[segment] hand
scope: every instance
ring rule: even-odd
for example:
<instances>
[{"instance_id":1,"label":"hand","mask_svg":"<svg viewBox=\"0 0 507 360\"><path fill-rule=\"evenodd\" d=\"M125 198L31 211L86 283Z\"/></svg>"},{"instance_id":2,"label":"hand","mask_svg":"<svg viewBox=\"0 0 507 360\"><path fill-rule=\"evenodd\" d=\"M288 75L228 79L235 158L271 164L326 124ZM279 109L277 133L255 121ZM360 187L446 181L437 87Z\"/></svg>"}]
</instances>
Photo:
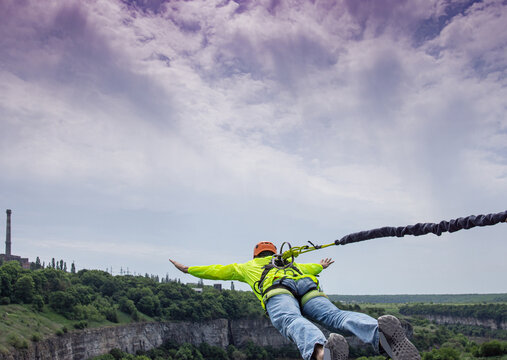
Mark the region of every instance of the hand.
<instances>
[{"instance_id":1,"label":"hand","mask_svg":"<svg viewBox=\"0 0 507 360\"><path fill-rule=\"evenodd\" d=\"M182 264L171 259L168 260L176 267L176 268L184 273L188 273L188 266L186 266Z\"/></svg>"},{"instance_id":2,"label":"hand","mask_svg":"<svg viewBox=\"0 0 507 360\"><path fill-rule=\"evenodd\" d=\"M323 269L325 269L330 265L335 262L330 258L325 258L320 261L321 266L322 264Z\"/></svg>"}]
</instances>

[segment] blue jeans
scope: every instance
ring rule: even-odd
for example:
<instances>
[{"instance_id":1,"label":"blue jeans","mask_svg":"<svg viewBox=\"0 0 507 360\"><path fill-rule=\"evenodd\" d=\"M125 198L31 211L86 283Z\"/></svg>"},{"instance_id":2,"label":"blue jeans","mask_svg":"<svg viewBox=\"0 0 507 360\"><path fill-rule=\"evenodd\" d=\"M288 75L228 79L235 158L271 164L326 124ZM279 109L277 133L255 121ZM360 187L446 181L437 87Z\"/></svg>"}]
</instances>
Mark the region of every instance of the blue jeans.
<instances>
[{"instance_id":1,"label":"blue jeans","mask_svg":"<svg viewBox=\"0 0 507 360\"><path fill-rule=\"evenodd\" d=\"M289 294L280 294L272 297L267 301L266 309L273 325L282 335L295 343L304 359L309 360L313 353L315 344L325 345L326 338L320 329L307 318L320 323L332 331L352 333L365 343L369 343L378 351L379 336L377 320L365 314L340 310L325 297L321 296L310 299L301 310L298 300ZM310 289L316 285L310 278L304 278L297 281L284 279L282 284L301 296Z\"/></svg>"}]
</instances>

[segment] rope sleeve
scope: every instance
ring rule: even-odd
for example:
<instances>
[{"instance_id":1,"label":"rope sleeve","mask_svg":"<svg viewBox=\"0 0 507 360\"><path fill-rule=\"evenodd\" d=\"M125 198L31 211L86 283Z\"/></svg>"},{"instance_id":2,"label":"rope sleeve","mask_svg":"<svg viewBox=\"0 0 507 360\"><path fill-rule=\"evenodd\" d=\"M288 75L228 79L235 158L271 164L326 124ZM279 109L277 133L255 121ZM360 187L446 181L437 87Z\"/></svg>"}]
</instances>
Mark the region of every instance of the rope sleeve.
<instances>
[{"instance_id":1,"label":"rope sleeve","mask_svg":"<svg viewBox=\"0 0 507 360\"><path fill-rule=\"evenodd\" d=\"M469 229L478 226L490 226L507 220L507 210L501 213L463 217L447 221L442 221L438 223L419 223L402 227L385 227L349 234L335 241L335 245L343 245L377 238L388 237L401 237L408 235L418 236L432 233L439 236L444 232L453 232L464 229Z\"/></svg>"}]
</instances>

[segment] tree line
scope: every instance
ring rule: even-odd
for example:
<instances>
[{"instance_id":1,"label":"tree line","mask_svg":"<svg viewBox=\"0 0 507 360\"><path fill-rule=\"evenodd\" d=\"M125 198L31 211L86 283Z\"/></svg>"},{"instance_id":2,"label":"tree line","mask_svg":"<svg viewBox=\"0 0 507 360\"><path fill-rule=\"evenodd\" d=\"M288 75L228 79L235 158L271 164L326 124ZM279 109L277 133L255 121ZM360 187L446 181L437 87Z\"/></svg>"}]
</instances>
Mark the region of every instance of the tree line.
<instances>
[{"instance_id":1,"label":"tree line","mask_svg":"<svg viewBox=\"0 0 507 360\"><path fill-rule=\"evenodd\" d=\"M65 272L65 266L52 266L35 269L24 269L16 262L8 262L0 266L0 304L8 304L12 303L29 304L37 311L42 311L47 305L55 312L77 322L74 326L79 328L86 327L88 321L105 321L118 322L119 311L125 313L139 321L141 314L159 320L178 320L199 321L220 318L236 319L241 318L257 318L263 316L263 311L253 293L249 292L223 290L221 291L206 286L203 292L197 292L188 285L182 284L177 281L160 281L154 276L112 275L102 270L82 270L75 272Z\"/></svg>"},{"instance_id":2,"label":"tree line","mask_svg":"<svg viewBox=\"0 0 507 360\"><path fill-rule=\"evenodd\" d=\"M287 346L279 348L263 347L256 345L250 341L240 348L230 345L225 349L217 346L213 346L206 343L202 343L197 346L188 343L180 344L168 341L160 347L146 351L139 350L135 355L126 353L118 349L113 349L107 354L95 357L91 360L188 360L268 360L283 359L287 360L300 358L299 352L295 346Z\"/></svg>"}]
</instances>

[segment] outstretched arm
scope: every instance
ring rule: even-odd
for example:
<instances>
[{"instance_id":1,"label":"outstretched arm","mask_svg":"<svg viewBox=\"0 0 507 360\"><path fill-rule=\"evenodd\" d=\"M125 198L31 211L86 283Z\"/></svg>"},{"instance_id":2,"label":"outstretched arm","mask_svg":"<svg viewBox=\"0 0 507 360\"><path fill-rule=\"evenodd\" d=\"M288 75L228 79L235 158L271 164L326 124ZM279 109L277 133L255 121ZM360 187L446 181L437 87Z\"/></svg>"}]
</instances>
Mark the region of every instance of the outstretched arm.
<instances>
[{"instance_id":1,"label":"outstretched arm","mask_svg":"<svg viewBox=\"0 0 507 360\"><path fill-rule=\"evenodd\" d=\"M323 269L325 269L330 265L335 262L330 258L325 258L320 261L320 265L322 265Z\"/></svg>"},{"instance_id":2,"label":"outstretched arm","mask_svg":"<svg viewBox=\"0 0 507 360\"><path fill-rule=\"evenodd\" d=\"M186 266L178 262L171 259L168 260L176 267L176 268L184 273L188 273L188 266Z\"/></svg>"}]
</instances>

